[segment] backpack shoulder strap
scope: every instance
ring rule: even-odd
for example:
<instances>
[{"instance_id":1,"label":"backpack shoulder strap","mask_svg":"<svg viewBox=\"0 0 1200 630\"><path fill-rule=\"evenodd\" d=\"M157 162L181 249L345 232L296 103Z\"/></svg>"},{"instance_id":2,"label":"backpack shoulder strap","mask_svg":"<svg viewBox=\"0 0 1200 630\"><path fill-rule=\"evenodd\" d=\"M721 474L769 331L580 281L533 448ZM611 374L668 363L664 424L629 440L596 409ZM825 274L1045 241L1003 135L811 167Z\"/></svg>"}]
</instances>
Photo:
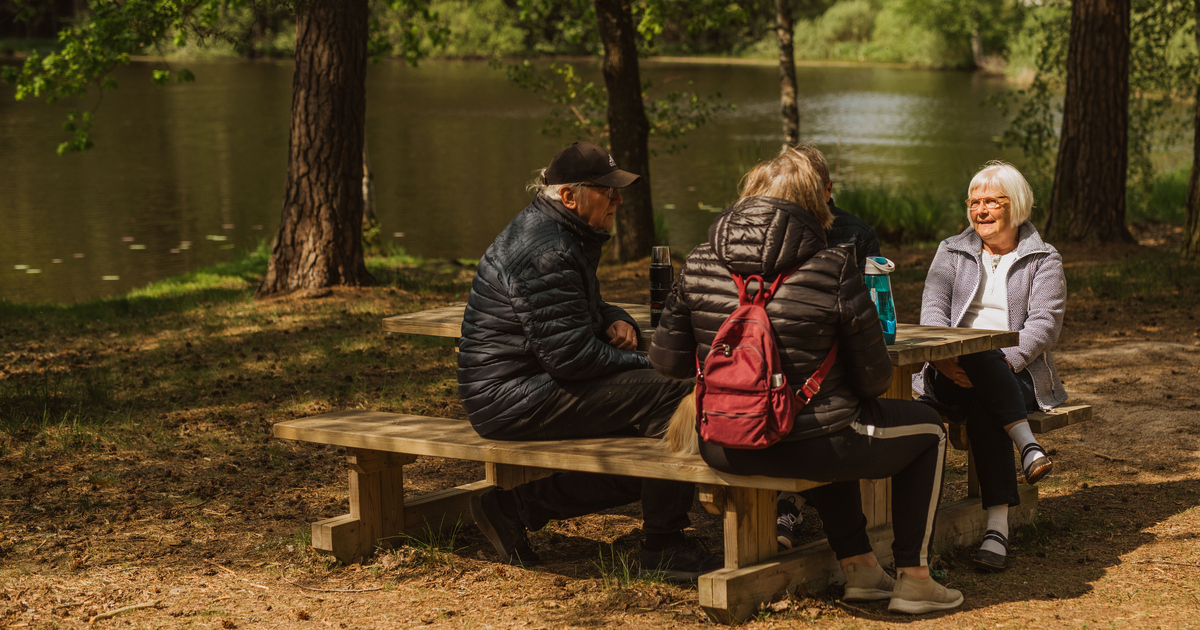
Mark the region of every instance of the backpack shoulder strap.
<instances>
[{"instance_id":1,"label":"backpack shoulder strap","mask_svg":"<svg viewBox=\"0 0 1200 630\"><path fill-rule=\"evenodd\" d=\"M754 304L763 308L772 299L779 286L798 268L798 266L777 275L774 281L768 286L763 278L759 275L753 275L745 277L731 273L733 279L738 289L739 301L739 306ZM746 289L750 282L755 280L759 281L759 289L752 298L747 297Z\"/></svg>"},{"instance_id":2,"label":"backpack shoulder strap","mask_svg":"<svg viewBox=\"0 0 1200 630\"><path fill-rule=\"evenodd\" d=\"M839 345L836 339L831 349L822 363L813 375L806 380L801 389L806 401L812 399L818 392L824 379L831 369L836 359L838 352Z\"/></svg>"}]
</instances>

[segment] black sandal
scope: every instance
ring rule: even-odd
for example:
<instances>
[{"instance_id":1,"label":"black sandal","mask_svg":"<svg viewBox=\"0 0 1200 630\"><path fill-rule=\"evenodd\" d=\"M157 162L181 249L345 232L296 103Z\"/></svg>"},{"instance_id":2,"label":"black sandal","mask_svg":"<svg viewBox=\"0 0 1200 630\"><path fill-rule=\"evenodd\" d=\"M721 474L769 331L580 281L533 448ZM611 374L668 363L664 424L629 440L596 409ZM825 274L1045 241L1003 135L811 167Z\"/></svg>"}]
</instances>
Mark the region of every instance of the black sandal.
<instances>
[{"instance_id":1,"label":"black sandal","mask_svg":"<svg viewBox=\"0 0 1200 630\"><path fill-rule=\"evenodd\" d=\"M1025 446L1021 453L1022 461L1025 461L1026 455L1033 451L1040 453L1029 466L1023 468L1027 484L1031 485L1035 484L1051 472L1053 468L1053 463L1046 454L1044 450L1037 443L1030 443Z\"/></svg>"},{"instance_id":2,"label":"black sandal","mask_svg":"<svg viewBox=\"0 0 1200 630\"><path fill-rule=\"evenodd\" d=\"M984 537L984 542L991 540L999 543L1004 547L1006 554L1004 555L988 550L983 549L979 549L976 554L974 560L977 570L988 572L1000 572L1005 570L1007 563L1007 553L1009 549L1008 540L1006 536L995 530L987 530Z\"/></svg>"}]
</instances>

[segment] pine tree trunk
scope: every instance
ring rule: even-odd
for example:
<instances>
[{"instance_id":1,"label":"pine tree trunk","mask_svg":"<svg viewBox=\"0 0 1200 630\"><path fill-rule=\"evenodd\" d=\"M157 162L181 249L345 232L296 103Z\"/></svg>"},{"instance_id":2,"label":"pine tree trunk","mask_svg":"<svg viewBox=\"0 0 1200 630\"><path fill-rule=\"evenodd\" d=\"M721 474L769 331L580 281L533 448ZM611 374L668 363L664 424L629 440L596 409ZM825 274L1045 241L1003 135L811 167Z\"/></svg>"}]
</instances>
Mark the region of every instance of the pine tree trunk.
<instances>
[{"instance_id":1,"label":"pine tree trunk","mask_svg":"<svg viewBox=\"0 0 1200 630\"><path fill-rule=\"evenodd\" d=\"M362 285L374 282L364 265L361 238L363 207L362 185L368 22L368 0L308 0L297 4L294 78L287 181L281 219L265 278L256 295L261 296L340 285Z\"/></svg>"},{"instance_id":2,"label":"pine tree trunk","mask_svg":"<svg viewBox=\"0 0 1200 630\"><path fill-rule=\"evenodd\" d=\"M1125 224L1126 200L1128 113L1128 73L1130 49L1130 0L1074 0L1072 9L1062 130L1046 230L1050 240L1101 243L1133 241Z\"/></svg>"},{"instance_id":3,"label":"pine tree trunk","mask_svg":"<svg viewBox=\"0 0 1200 630\"><path fill-rule=\"evenodd\" d=\"M1200 260L1200 68L1198 68L1198 77L1195 112L1193 151L1193 164L1191 169L1187 199L1186 203L1187 217L1182 253L1185 260ZM1196 22L1196 40L1200 47L1200 0L1196 0L1195 6Z\"/></svg>"},{"instance_id":4,"label":"pine tree trunk","mask_svg":"<svg viewBox=\"0 0 1200 630\"><path fill-rule=\"evenodd\" d=\"M788 146L797 146L800 142L800 119L797 101L797 87L795 70L793 41L794 23L790 4L790 0L775 0L777 15L776 29L779 48L779 65L781 92L781 109L785 142Z\"/></svg>"},{"instance_id":5,"label":"pine tree trunk","mask_svg":"<svg viewBox=\"0 0 1200 630\"><path fill-rule=\"evenodd\" d=\"M603 71L607 92L607 107L611 153L620 168L640 175L641 179L633 185L622 190L623 203L616 214L616 259L622 261L635 260L649 255L654 242L654 223L651 193L648 144L649 126L644 107L634 27L629 0L594 0L600 36L605 49Z\"/></svg>"}]
</instances>

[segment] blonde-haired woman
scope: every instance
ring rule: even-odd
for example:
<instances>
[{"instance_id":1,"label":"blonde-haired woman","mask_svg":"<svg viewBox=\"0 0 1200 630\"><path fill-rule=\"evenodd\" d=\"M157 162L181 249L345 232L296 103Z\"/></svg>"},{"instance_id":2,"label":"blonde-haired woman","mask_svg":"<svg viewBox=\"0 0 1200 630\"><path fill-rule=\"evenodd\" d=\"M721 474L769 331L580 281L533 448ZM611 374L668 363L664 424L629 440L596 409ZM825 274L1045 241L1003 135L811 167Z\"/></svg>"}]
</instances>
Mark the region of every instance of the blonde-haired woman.
<instances>
[{"instance_id":1,"label":"blonde-haired woman","mask_svg":"<svg viewBox=\"0 0 1200 630\"><path fill-rule=\"evenodd\" d=\"M943 405L953 420L965 420L980 483L982 505L989 515L986 535L974 561L980 570L1001 571L1007 566L1009 507L1020 504L1012 455L1016 444L1027 483L1035 483L1051 471L1053 464L1034 437L1027 421L1027 413L1060 405L1068 398L1056 373L1050 350L1060 335L1065 308L1066 286L1060 254L1042 239L1029 219L1034 202L1031 188L1019 171L1007 163L993 160L974 176L968 188L967 211L970 227L941 243L926 278L920 324L938 326L1019 331L1018 346L934 362L913 377L914 391L932 404Z\"/></svg>"},{"instance_id":2,"label":"blonde-haired woman","mask_svg":"<svg viewBox=\"0 0 1200 630\"><path fill-rule=\"evenodd\" d=\"M709 465L724 472L799 478L830 482L802 495L819 511L827 537L846 577L846 600L890 600L889 610L917 614L958 607L963 601L961 593L938 584L929 576L929 549L940 491L946 437L938 415L927 406L912 401L878 400L891 384L892 370L878 317L856 263L853 246L827 247L826 230L832 219L823 194L823 184L806 155L785 147L778 156L755 167L744 179L740 199L720 215L709 229L709 240L692 250L667 302L649 354L652 365L663 374L682 379L695 377L698 356L703 363L721 324L739 305L734 276L760 276L768 283L788 272L766 307L779 343L782 366L792 387L802 384L822 364L836 340L840 348L819 392L795 417L792 431L778 443L760 450L730 449L699 441L699 452ZM893 477L894 555L899 574L895 581L879 566L866 534L858 479ZM670 441L678 444L680 433L695 438L695 418L682 413L672 423Z\"/></svg>"}]
</instances>

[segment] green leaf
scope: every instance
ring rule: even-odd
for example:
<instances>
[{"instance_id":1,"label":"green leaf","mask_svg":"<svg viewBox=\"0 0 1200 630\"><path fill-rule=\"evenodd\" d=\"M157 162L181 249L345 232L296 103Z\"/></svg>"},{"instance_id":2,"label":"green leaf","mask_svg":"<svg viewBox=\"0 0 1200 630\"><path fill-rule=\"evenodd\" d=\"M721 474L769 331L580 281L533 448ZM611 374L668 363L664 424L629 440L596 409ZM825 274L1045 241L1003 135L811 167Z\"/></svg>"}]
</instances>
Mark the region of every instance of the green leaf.
<instances>
[{"instance_id":1,"label":"green leaf","mask_svg":"<svg viewBox=\"0 0 1200 630\"><path fill-rule=\"evenodd\" d=\"M156 86L161 87L169 81L170 77L170 72L167 70L157 69L152 72L152 80Z\"/></svg>"},{"instance_id":2,"label":"green leaf","mask_svg":"<svg viewBox=\"0 0 1200 630\"><path fill-rule=\"evenodd\" d=\"M181 83L188 82L195 82L195 76L189 69L184 68L179 70L176 74L176 81Z\"/></svg>"}]
</instances>

